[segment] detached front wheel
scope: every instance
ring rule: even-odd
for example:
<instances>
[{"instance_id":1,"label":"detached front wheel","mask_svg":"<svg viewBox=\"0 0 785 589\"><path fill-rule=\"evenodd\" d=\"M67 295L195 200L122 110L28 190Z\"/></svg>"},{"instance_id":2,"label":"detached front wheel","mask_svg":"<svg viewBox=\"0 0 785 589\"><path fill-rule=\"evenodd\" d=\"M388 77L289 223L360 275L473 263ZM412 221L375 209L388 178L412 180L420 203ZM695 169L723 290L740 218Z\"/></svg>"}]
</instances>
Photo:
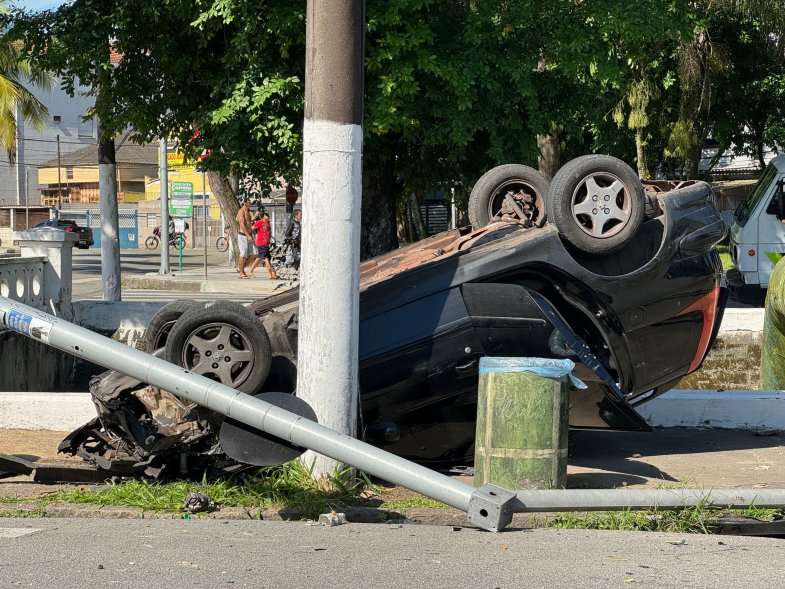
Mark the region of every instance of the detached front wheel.
<instances>
[{"instance_id":1,"label":"detached front wheel","mask_svg":"<svg viewBox=\"0 0 785 589\"><path fill-rule=\"evenodd\" d=\"M550 185L547 201L548 217L565 239L577 248L587 253L604 254L611 253L624 247L635 235L643 221L646 204L644 189L636 172L624 162L614 157L601 155L590 155L577 158L569 162L557 172Z\"/></svg>"},{"instance_id":2,"label":"detached front wheel","mask_svg":"<svg viewBox=\"0 0 785 589\"><path fill-rule=\"evenodd\" d=\"M256 393L267 379L272 363L271 345L265 329L252 313L239 304L223 301L204 308L195 308L183 314L173 327L166 342L166 359L195 373L206 376L232 388L248 393Z\"/></svg>"}]
</instances>

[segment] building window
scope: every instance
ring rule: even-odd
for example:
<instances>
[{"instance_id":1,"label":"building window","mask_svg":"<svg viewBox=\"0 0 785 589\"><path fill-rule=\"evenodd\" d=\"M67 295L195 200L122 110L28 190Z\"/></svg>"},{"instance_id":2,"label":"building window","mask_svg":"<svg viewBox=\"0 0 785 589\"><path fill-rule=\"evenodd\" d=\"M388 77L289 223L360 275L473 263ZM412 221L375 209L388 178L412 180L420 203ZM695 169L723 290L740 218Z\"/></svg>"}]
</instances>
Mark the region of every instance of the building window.
<instances>
[{"instance_id":1,"label":"building window","mask_svg":"<svg viewBox=\"0 0 785 589\"><path fill-rule=\"evenodd\" d=\"M53 122L57 124L61 123L62 121L62 117L59 115L54 115L53 118Z\"/></svg>"},{"instance_id":2,"label":"building window","mask_svg":"<svg viewBox=\"0 0 785 589\"><path fill-rule=\"evenodd\" d=\"M72 166L67 166L66 169L66 179L70 179L69 180L74 178L74 170Z\"/></svg>"}]
</instances>

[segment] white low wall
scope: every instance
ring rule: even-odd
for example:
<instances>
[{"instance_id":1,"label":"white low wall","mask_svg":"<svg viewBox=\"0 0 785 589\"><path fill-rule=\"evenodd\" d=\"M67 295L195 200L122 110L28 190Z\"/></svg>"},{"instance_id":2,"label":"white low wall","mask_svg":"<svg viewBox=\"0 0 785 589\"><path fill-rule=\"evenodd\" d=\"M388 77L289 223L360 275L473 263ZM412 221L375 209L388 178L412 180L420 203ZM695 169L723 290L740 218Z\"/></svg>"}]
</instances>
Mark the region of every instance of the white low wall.
<instances>
[{"instance_id":1,"label":"white low wall","mask_svg":"<svg viewBox=\"0 0 785 589\"><path fill-rule=\"evenodd\" d=\"M674 390L636 408L651 426L664 428L671 427L760 430L785 430L785 391L723 391ZM0 429L9 428L39 430L70 431L96 416L95 409L88 393L8 393L0 393Z\"/></svg>"},{"instance_id":2,"label":"white low wall","mask_svg":"<svg viewBox=\"0 0 785 589\"><path fill-rule=\"evenodd\" d=\"M658 427L677 427L758 430L785 430L785 391L721 391L699 390L673 390L635 408L651 425Z\"/></svg>"}]
</instances>

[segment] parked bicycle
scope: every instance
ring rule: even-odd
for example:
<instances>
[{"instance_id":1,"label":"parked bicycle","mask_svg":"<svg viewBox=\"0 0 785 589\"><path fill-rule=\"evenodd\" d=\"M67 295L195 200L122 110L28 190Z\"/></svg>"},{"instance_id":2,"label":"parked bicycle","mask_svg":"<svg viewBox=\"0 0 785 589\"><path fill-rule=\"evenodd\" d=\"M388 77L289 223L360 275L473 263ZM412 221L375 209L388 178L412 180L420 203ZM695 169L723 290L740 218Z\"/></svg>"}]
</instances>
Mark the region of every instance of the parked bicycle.
<instances>
[{"instance_id":1,"label":"parked bicycle","mask_svg":"<svg viewBox=\"0 0 785 589\"><path fill-rule=\"evenodd\" d=\"M224 252L228 251L229 247L229 232L228 228L224 228L224 235L217 238L215 248L220 252Z\"/></svg>"},{"instance_id":2,"label":"parked bicycle","mask_svg":"<svg viewBox=\"0 0 785 589\"><path fill-rule=\"evenodd\" d=\"M155 227L153 230L153 235L148 236L145 240L145 247L149 250L154 250L159 249L161 237L160 227ZM179 232L170 232L169 237L169 246L179 250L180 249L185 247L186 241L186 237L185 233Z\"/></svg>"}]
</instances>

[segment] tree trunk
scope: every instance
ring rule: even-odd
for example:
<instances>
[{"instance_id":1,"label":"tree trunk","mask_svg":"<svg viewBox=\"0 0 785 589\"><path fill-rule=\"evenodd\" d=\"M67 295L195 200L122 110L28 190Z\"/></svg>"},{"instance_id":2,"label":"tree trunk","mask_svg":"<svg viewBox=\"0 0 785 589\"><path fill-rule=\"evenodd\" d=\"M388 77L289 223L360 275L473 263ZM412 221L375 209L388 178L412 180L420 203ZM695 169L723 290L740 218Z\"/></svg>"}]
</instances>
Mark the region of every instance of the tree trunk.
<instances>
[{"instance_id":1,"label":"tree trunk","mask_svg":"<svg viewBox=\"0 0 785 589\"><path fill-rule=\"evenodd\" d=\"M361 219L361 259L363 260L380 255L398 247L398 239L396 205L396 194L393 179L387 174L383 173L378 175L364 174Z\"/></svg>"},{"instance_id":2,"label":"tree trunk","mask_svg":"<svg viewBox=\"0 0 785 589\"><path fill-rule=\"evenodd\" d=\"M766 168L765 156L764 145L762 141L758 141L756 144L756 154L760 164L762 170Z\"/></svg>"},{"instance_id":3,"label":"tree trunk","mask_svg":"<svg viewBox=\"0 0 785 589\"><path fill-rule=\"evenodd\" d=\"M411 193L409 201L409 210L412 221L413 233L413 241L418 241L427 237L427 231L420 212L420 201L415 193Z\"/></svg>"},{"instance_id":4,"label":"tree trunk","mask_svg":"<svg viewBox=\"0 0 785 589\"><path fill-rule=\"evenodd\" d=\"M696 132L693 142L693 146L690 150L686 159L685 164L686 179L688 180L697 179L699 174L699 166L702 154L702 147L705 141L705 137L698 137Z\"/></svg>"},{"instance_id":5,"label":"tree trunk","mask_svg":"<svg viewBox=\"0 0 785 589\"><path fill-rule=\"evenodd\" d=\"M560 166L561 155L560 142L560 134L557 126L553 125L550 133L546 135L537 135L536 139L539 152L538 163L539 170L546 178L551 179L556 173Z\"/></svg>"},{"instance_id":6,"label":"tree trunk","mask_svg":"<svg viewBox=\"0 0 785 589\"><path fill-rule=\"evenodd\" d=\"M373 153L376 157L364 160L363 175L363 191L361 209L361 259L363 260L383 254L399 247L397 220L397 198L401 189L396 181L395 167L396 151L388 145L377 145L375 149L363 148L368 153Z\"/></svg>"},{"instance_id":7,"label":"tree trunk","mask_svg":"<svg viewBox=\"0 0 785 589\"><path fill-rule=\"evenodd\" d=\"M239 233L239 226L236 219L239 208L239 204L236 193L233 189L231 184L228 178L218 172L208 170L206 173L211 190L217 201L229 233L229 256L227 262L228 266L237 264L237 240Z\"/></svg>"},{"instance_id":8,"label":"tree trunk","mask_svg":"<svg viewBox=\"0 0 785 589\"><path fill-rule=\"evenodd\" d=\"M643 129L636 129L635 136L636 150L636 154L638 174L641 179L647 180L651 178L651 175L648 166L646 156L646 151L645 149L646 143L643 136Z\"/></svg>"}]
</instances>

